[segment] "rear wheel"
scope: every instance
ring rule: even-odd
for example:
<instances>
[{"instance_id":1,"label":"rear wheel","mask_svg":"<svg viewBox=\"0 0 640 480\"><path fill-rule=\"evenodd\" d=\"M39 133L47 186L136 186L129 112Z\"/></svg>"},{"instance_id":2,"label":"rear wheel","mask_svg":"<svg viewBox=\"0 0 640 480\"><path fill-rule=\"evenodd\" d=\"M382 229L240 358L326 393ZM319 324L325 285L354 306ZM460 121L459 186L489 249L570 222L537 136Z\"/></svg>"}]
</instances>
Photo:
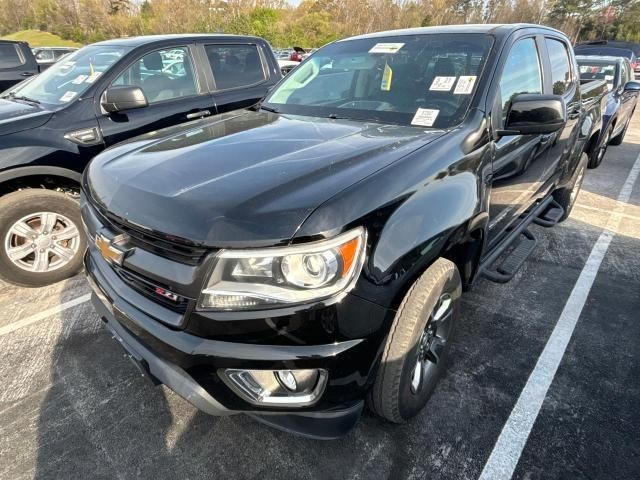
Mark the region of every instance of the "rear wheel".
<instances>
[{"instance_id":1,"label":"rear wheel","mask_svg":"<svg viewBox=\"0 0 640 480\"><path fill-rule=\"evenodd\" d=\"M41 189L29 189L10 193L0 199L0 278L13 284L29 287L44 286L64 279L78 272L82 266L82 256L86 247L86 241L81 229L81 219L78 203L70 196L59 192Z\"/></svg>"},{"instance_id":2,"label":"rear wheel","mask_svg":"<svg viewBox=\"0 0 640 480\"><path fill-rule=\"evenodd\" d=\"M568 218L574 205L583 182L589 158L587 154L583 153L573 178L569 185L554 192L554 199L564 210L564 214L559 220L560 223Z\"/></svg>"},{"instance_id":3,"label":"rear wheel","mask_svg":"<svg viewBox=\"0 0 640 480\"><path fill-rule=\"evenodd\" d=\"M458 304L461 293L461 281L457 268L451 261L440 258L416 281L405 296L393 322L385 347L374 385L368 396L368 402L370 409L383 418L396 423L403 423L420 412L429 399L444 370L452 336L458 316Z\"/></svg>"}]
</instances>

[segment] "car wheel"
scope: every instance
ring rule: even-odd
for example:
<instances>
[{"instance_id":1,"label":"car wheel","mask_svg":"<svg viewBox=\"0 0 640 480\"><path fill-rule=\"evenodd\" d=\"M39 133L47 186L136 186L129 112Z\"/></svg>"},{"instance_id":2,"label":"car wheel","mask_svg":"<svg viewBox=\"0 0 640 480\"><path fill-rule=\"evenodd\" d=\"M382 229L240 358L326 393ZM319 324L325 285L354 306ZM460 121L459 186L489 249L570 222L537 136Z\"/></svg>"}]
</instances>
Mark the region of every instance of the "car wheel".
<instances>
[{"instance_id":1,"label":"car wheel","mask_svg":"<svg viewBox=\"0 0 640 480\"><path fill-rule=\"evenodd\" d=\"M608 146L611 141L611 137L613 129L610 126L607 130L605 138L600 147L592 152L591 153L589 158L588 167L589 169L597 168L601 163L605 155Z\"/></svg>"},{"instance_id":2,"label":"car wheel","mask_svg":"<svg viewBox=\"0 0 640 480\"><path fill-rule=\"evenodd\" d=\"M37 287L50 284L72 276L82 268L82 259L86 246L86 240L81 228L80 210L77 202L67 194L43 189L28 189L11 193L0 198L0 278L13 284L29 287Z\"/></svg>"},{"instance_id":3,"label":"car wheel","mask_svg":"<svg viewBox=\"0 0 640 480\"><path fill-rule=\"evenodd\" d=\"M633 115L633 113L632 113L624 128L620 134L619 134L615 137L611 139L610 144L611 145L617 146L622 144L630 122L630 120Z\"/></svg>"},{"instance_id":4,"label":"car wheel","mask_svg":"<svg viewBox=\"0 0 640 480\"><path fill-rule=\"evenodd\" d=\"M367 398L369 407L376 414L392 422L403 423L417 414L426 404L444 370L452 336L458 316L458 305L462 290L460 276L455 264L448 260L440 258L428 268L412 286L404 298L393 321L376 375L375 382Z\"/></svg>"},{"instance_id":5,"label":"car wheel","mask_svg":"<svg viewBox=\"0 0 640 480\"><path fill-rule=\"evenodd\" d=\"M564 214L559 220L560 223L568 218L574 205L583 182L589 158L587 154L583 153L573 179L569 186L560 189L554 192L554 199L564 210Z\"/></svg>"}]
</instances>

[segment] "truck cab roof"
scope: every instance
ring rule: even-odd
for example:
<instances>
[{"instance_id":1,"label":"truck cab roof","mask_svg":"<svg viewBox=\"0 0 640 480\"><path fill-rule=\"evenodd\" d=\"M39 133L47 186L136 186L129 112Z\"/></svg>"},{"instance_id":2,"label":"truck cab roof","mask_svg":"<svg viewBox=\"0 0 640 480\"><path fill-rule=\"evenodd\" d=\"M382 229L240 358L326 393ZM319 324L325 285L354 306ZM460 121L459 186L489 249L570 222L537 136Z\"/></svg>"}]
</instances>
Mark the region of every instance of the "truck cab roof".
<instances>
[{"instance_id":1,"label":"truck cab roof","mask_svg":"<svg viewBox=\"0 0 640 480\"><path fill-rule=\"evenodd\" d=\"M192 42L206 40L217 41L235 39L252 39L256 41L265 42L258 37L243 35L219 34L167 34L165 35L152 35L121 38L113 39L95 43L94 45L116 46L122 46L137 47L155 43L169 43L178 40Z\"/></svg>"}]
</instances>

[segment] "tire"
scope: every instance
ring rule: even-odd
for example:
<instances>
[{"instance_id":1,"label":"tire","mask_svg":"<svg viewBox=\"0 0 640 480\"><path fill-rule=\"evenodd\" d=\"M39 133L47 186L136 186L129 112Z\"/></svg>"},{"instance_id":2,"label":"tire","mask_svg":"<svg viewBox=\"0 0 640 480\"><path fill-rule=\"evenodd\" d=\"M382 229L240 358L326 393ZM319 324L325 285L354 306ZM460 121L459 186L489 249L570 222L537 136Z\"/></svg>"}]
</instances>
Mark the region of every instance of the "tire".
<instances>
[{"instance_id":1,"label":"tire","mask_svg":"<svg viewBox=\"0 0 640 480\"><path fill-rule=\"evenodd\" d=\"M86 248L86 240L82 228L82 224L78 202L68 195L56 191L41 189L27 189L8 194L0 198L0 278L12 284L27 287L40 287L68 278L81 270L83 254Z\"/></svg>"},{"instance_id":2,"label":"tire","mask_svg":"<svg viewBox=\"0 0 640 480\"><path fill-rule=\"evenodd\" d=\"M460 276L455 264L448 260L439 257L418 279L411 287L404 298L392 324L377 372L374 384L368 395L367 402L370 409L379 416L394 423L403 423L418 414L428 401L439 379L444 371L452 337L459 312L459 299L462 291ZM418 373L418 362L421 366Z\"/></svg>"},{"instance_id":3,"label":"tire","mask_svg":"<svg viewBox=\"0 0 640 480\"><path fill-rule=\"evenodd\" d=\"M630 117L621 133L620 133L615 137L611 139L610 144L614 146L618 146L622 144L630 122L630 120L633 115L633 113Z\"/></svg>"},{"instance_id":4,"label":"tire","mask_svg":"<svg viewBox=\"0 0 640 480\"><path fill-rule=\"evenodd\" d=\"M606 130L605 139L600 147L591 152L589 156L588 168L591 169L597 168L601 164L606 152L608 146L611 142L611 137L613 130L611 126Z\"/></svg>"},{"instance_id":5,"label":"tire","mask_svg":"<svg viewBox=\"0 0 640 480\"><path fill-rule=\"evenodd\" d=\"M573 178L569 185L554 192L553 196L555 200L564 210L563 216L559 219L558 223L565 221L569 216L575 203L575 201L582 185L587 165L589 162L589 158L587 154L583 153Z\"/></svg>"}]
</instances>

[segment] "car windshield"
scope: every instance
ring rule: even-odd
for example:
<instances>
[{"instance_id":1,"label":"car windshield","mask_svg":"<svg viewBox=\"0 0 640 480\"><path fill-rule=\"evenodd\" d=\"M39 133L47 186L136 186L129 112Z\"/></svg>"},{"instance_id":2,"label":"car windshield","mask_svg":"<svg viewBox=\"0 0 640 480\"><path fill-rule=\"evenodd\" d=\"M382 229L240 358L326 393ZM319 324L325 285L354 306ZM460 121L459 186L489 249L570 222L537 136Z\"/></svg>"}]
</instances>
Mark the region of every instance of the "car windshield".
<instances>
[{"instance_id":1,"label":"car windshield","mask_svg":"<svg viewBox=\"0 0 640 480\"><path fill-rule=\"evenodd\" d=\"M283 82L265 100L262 106L283 113L427 127L445 128L458 124L463 120L480 79L487 56L493 42L492 37L482 34L425 34L415 35L365 38L336 42L319 50L287 76Z\"/></svg>"},{"instance_id":2,"label":"car windshield","mask_svg":"<svg viewBox=\"0 0 640 480\"><path fill-rule=\"evenodd\" d=\"M599 80L605 80L609 89L612 91L618 80L618 68L616 62L604 62L584 60L579 59L578 61L580 74L580 79L584 81Z\"/></svg>"},{"instance_id":3,"label":"car windshield","mask_svg":"<svg viewBox=\"0 0 640 480\"><path fill-rule=\"evenodd\" d=\"M116 46L104 46L96 45L85 47L66 56L59 62L54 64L42 73L27 82L23 82L12 89L3 93L3 97L13 95L27 98L53 107L65 105L78 97L130 49L130 47Z\"/></svg>"}]
</instances>

